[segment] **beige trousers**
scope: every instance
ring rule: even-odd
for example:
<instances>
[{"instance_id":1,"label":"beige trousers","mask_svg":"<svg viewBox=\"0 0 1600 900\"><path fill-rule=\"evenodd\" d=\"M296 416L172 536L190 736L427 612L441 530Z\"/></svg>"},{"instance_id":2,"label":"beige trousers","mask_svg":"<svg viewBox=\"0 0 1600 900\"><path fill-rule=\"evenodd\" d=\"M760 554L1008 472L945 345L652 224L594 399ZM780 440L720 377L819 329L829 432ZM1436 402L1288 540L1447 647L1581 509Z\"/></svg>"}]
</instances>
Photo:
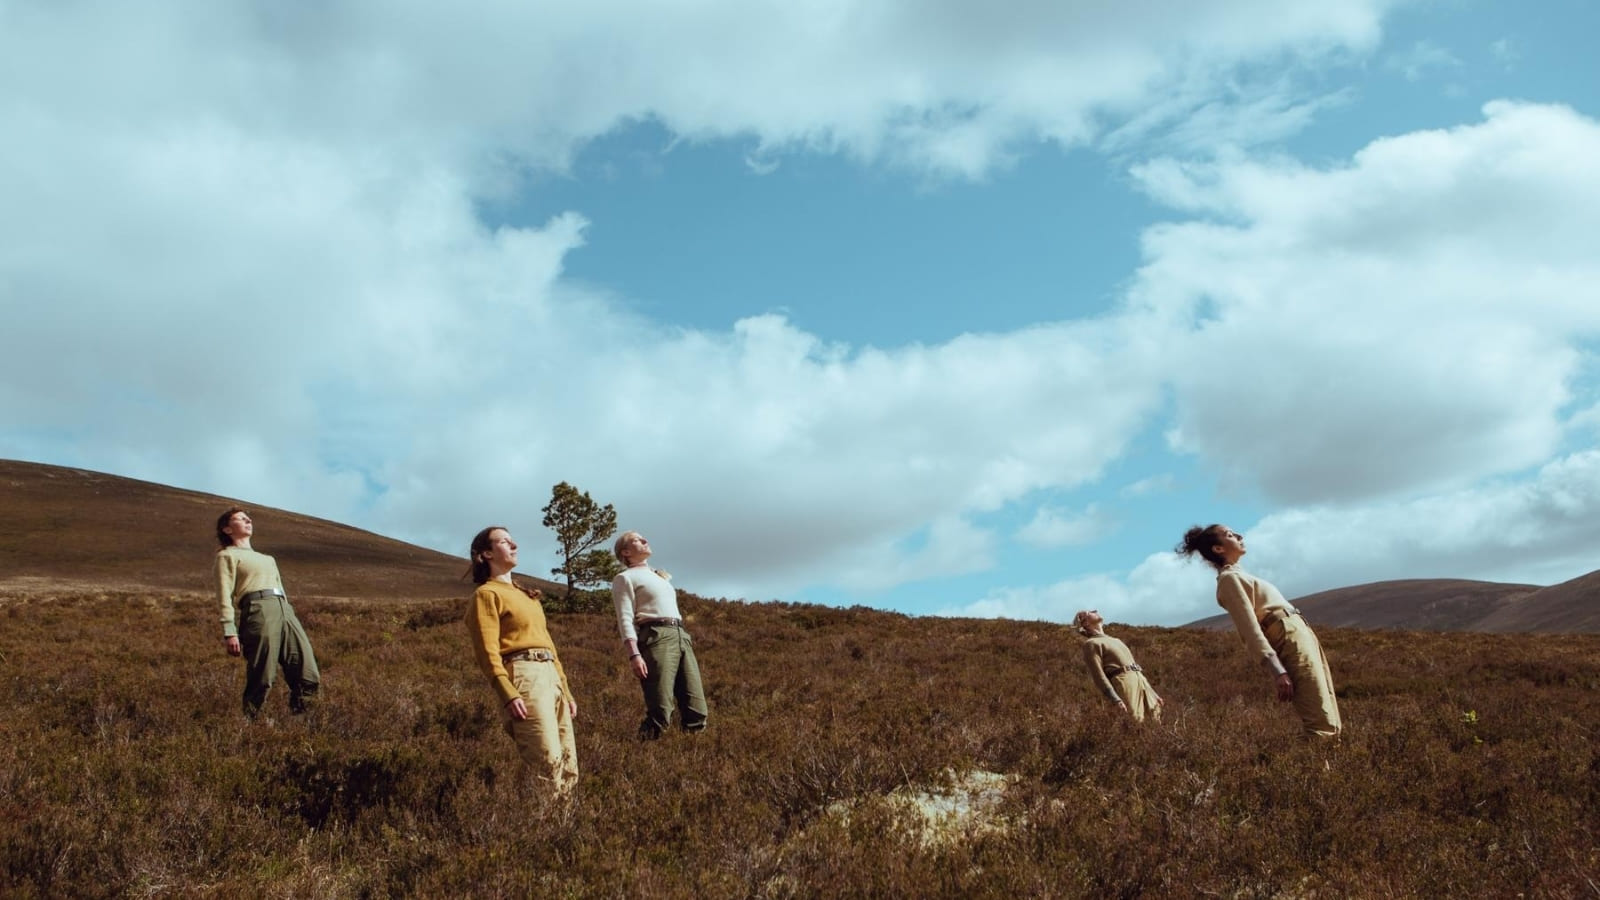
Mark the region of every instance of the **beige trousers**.
<instances>
[{"instance_id":1,"label":"beige trousers","mask_svg":"<svg viewBox=\"0 0 1600 900\"><path fill-rule=\"evenodd\" d=\"M1340 734L1342 725L1330 669L1319 642L1309 625L1298 615L1292 615L1264 627L1263 631L1289 674L1294 687L1293 704L1307 735L1313 737L1334 737Z\"/></svg>"},{"instance_id":2,"label":"beige trousers","mask_svg":"<svg viewBox=\"0 0 1600 900\"><path fill-rule=\"evenodd\" d=\"M514 741L523 762L538 779L549 783L553 793L562 794L574 787L579 774L572 716L566 699L562 693L559 674L553 662L522 659L508 663L508 674L527 707L528 718L516 721L506 712L505 728Z\"/></svg>"},{"instance_id":3,"label":"beige trousers","mask_svg":"<svg viewBox=\"0 0 1600 900\"><path fill-rule=\"evenodd\" d=\"M1160 708L1156 702L1156 694L1142 672L1126 671L1113 676L1111 680L1135 721L1142 722L1148 716L1159 721L1160 717Z\"/></svg>"}]
</instances>

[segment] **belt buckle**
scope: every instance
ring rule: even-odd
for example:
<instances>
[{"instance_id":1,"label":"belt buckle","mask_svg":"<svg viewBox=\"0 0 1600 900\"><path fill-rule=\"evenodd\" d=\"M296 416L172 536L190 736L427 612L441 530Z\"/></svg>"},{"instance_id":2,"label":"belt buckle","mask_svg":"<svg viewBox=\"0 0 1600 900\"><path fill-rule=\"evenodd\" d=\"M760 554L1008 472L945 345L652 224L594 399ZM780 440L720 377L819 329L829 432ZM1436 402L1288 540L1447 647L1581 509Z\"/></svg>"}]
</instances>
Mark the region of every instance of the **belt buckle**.
<instances>
[{"instance_id":1,"label":"belt buckle","mask_svg":"<svg viewBox=\"0 0 1600 900\"><path fill-rule=\"evenodd\" d=\"M526 648L502 656L503 663L526 660L535 661L554 662L555 656L552 651L540 648Z\"/></svg>"}]
</instances>

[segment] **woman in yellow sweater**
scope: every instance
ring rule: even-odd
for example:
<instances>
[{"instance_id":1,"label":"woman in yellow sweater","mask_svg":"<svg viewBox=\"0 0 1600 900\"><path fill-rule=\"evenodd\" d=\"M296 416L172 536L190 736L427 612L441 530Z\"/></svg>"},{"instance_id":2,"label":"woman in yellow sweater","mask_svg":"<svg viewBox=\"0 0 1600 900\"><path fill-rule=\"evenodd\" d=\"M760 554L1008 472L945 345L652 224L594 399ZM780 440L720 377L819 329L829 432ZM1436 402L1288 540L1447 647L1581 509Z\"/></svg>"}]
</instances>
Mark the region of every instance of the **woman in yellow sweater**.
<instances>
[{"instance_id":1,"label":"woman in yellow sweater","mask_svg":"<svg viewBox=\"0 0 1600 900\"><path fill-rule=\"evenodd\" d=\"M479 532L470 544L471 576L477 587L465 618L474 653L502 705L506 730L516 744L522 761L558 795L570 791L579 776L573 725L578 710L551 637L537 592L528 592L513 583L511 576L517 562L517 545L505 528L493 525Z\"/></svg>"},{"instance_id":2,"label":"woman in yellow sweater","mask_svg":"<svg viewBox=\"0 0 1600 900\"><path fill-rule=\"evenodd\" d=\"M1247 651L1264 666L1272 680L1278 701L1292 702L1308 737L1337 737L1343 728L1330 669L1317 637L1298 612L1271 583L1243 571L1236 563L1247 553L1243 536L1222 524L1190 527L1176 551L1183 556L1199 556L1217 570L1217 603L1227 611Z\"/></svg>"}]
</instances>

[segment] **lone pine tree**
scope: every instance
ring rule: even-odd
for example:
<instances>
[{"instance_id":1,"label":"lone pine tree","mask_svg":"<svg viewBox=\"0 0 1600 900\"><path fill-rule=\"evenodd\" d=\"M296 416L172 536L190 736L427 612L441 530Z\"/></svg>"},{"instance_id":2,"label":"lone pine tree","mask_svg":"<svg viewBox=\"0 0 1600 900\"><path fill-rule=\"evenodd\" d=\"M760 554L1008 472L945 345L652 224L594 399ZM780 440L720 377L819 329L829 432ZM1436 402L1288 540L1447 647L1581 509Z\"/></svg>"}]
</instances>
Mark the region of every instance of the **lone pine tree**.
<instances>
[{"instance_id":1,"label":"lone pine tree","mask_svg":"<svg viewBox=\"0 0 1600 900\"><path fill-rule=\"evenodd\" d=\"M590 495L563 481L553 486L551 500L544 508L543 524L556 532L563 563L552 569L552 574L565 577L569 596L574 588L607 583L620 569L609 550L595 548L615 533L617 514L612 504L599 506Z\"/></svg>"}]
</instances>

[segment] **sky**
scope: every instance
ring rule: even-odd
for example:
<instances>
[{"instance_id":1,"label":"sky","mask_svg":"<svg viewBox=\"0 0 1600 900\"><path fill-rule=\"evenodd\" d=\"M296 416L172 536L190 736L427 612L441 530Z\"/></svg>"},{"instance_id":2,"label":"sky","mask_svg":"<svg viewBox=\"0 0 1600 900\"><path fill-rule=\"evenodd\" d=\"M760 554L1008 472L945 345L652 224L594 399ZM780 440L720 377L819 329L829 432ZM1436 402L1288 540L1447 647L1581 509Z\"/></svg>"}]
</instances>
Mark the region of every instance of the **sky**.
<instances>
[{"instance_id":1,"label":"sky","mask_svg":"<svg viewBox=\"0 0 1600 900\"><path fill-rule=\"evenodd\" d=\"M522 569L540 575L559 562L540 510L562 480L617 508L620 527L644 532L679 587L707 596L879 607L908 613L1065 621L1092 607L1115 623L1175 625L1216 613L1212 572L1171 552L1189 525L1224 522L1247 535L1247 566L1293 596L1375 580L1443 577L1550 585L1600 568L1600 66L1592 47L1600 6L1590 0L1329 0L1311 5L1248 0L867 0L530 3L0 1L0 456L104 471L324 517L462 556L479 527L505 524L522 544Z\"/></svg>"}]
</instances>

